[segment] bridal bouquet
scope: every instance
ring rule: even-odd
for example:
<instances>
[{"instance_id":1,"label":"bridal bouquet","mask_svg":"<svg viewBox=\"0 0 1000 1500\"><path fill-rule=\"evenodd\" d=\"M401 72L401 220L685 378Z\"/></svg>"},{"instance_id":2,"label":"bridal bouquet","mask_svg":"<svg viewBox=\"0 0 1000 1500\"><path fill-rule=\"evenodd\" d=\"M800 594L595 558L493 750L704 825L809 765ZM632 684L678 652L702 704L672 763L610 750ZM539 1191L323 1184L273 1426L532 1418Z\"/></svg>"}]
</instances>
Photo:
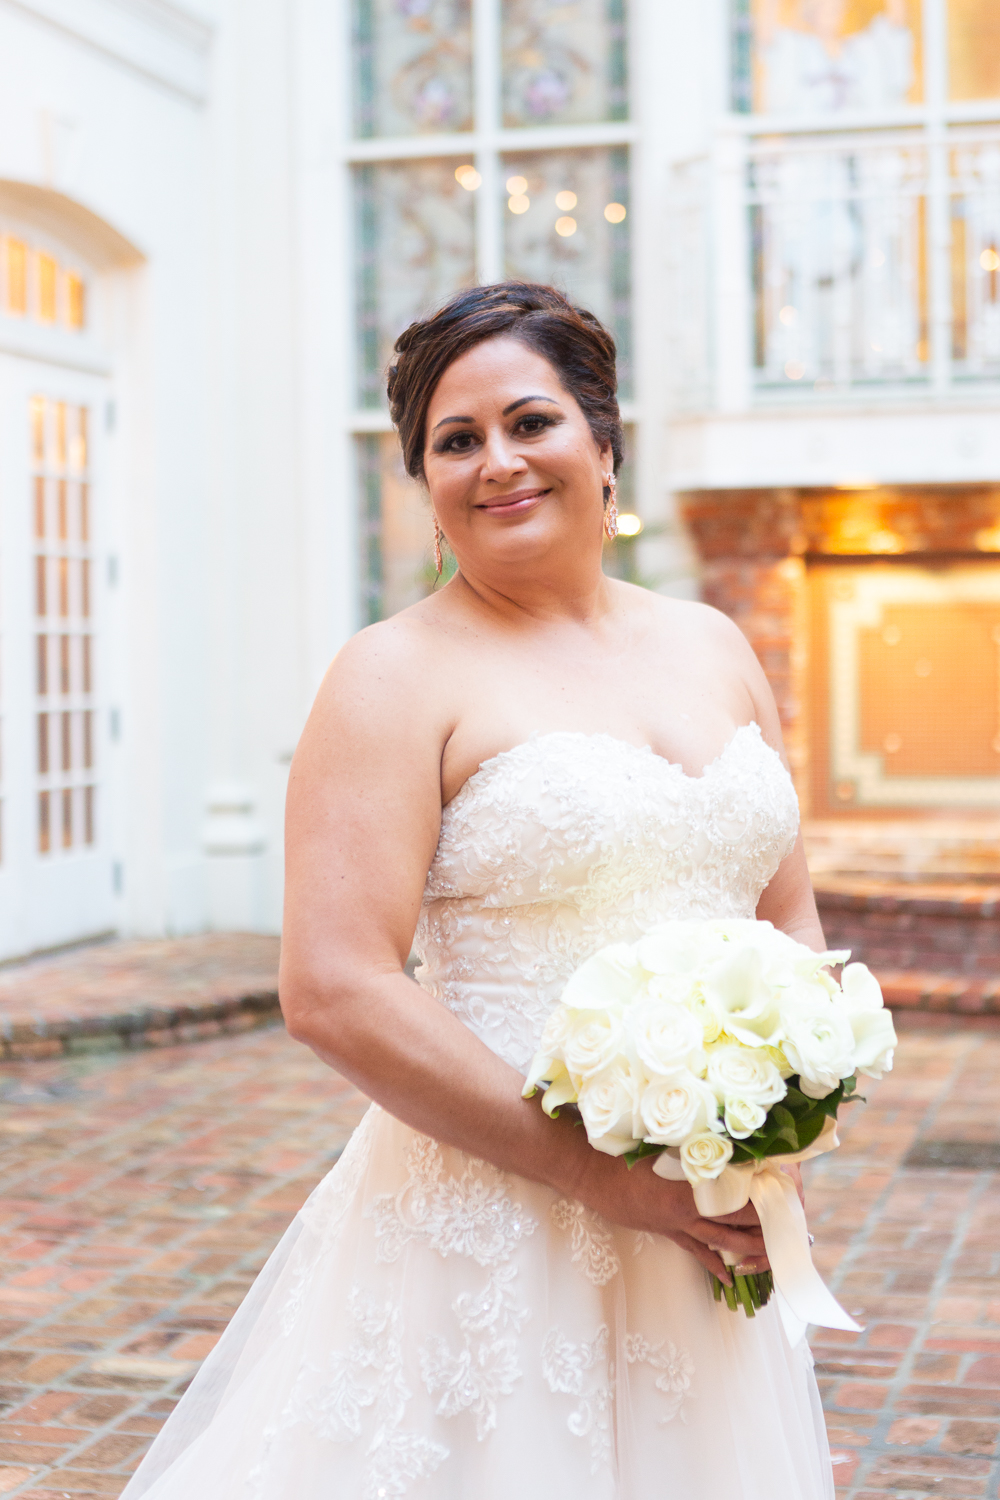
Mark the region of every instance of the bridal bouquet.
<instances>
[{"instance_id":1,"label":"bridal bouquet","mask_svg":"<svg viewBox=\"0 0 1000 1500\"><path fill-rule=\"evenodd\" d=\"M817 953L763 921L724 919L669 922L634 943L607 946L575 970L547 1024L523 1090L526 1098L544 1084L543 1108L552 1117L562 1105L577 1105L591 1146L629 1162L656 1154L655 1173L692 1184L699 1213L710 1218L733 1212L751 1201L758 1210L772 1272L736 1277L731 1288L713 1278L715 1296L750 1316L769 1299L774 1281L801 1326L808 1322L851 1329L858 1327L838 1305L813 1269L805 1220L793 1182L776 1166L807 1159L835 1147L837 1108L854 1093L858 1074L878 1078L891 1067L896 1036L877 981L863 963L847 964L849 951ZM839 984L827 966L845 964Z\"/></svg>"}]
</instances>

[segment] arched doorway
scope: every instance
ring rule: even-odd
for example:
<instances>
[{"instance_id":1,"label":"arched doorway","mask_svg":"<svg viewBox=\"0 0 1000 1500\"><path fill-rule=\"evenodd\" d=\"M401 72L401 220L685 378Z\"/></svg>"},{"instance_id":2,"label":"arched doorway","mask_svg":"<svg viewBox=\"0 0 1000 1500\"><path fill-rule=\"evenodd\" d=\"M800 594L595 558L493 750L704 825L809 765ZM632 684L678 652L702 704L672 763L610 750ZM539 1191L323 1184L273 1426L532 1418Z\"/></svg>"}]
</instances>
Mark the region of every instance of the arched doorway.
<instances>
[{"instance_id":1,"label":"arched doorway","mask_svg":"<svg viewBox=\"0 0 1000 1500\"><path fill-rule=\"evenodd\" d=\"M0 958L37 951L113 930L118 924L118 877L114 833L119 700L116 690L113 592L116 580L110 445L114 410L114 368L106 306L108 271L138 255L114 231L59 195L17 184L0 184Z\"/></svg>"}]
</instances>

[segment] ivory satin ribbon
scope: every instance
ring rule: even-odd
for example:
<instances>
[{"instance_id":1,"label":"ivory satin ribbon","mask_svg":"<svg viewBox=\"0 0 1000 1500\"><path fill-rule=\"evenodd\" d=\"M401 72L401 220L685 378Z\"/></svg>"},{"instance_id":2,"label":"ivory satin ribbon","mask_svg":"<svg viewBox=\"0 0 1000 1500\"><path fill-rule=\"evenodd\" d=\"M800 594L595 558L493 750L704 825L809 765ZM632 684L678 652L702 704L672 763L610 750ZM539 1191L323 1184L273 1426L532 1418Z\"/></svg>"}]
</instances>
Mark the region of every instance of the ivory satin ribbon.
<instances>
[{"instance_id":1,"label":"ivory satin ribbon","mask_svg":"<svg viewBox=\"0 0 1000 1500\"><path fill-rule=\"evenodd\" d=\"M727 1166L715 1180L703 1180L694 1186L695 1205L702 1217L715 1218L734 1213L751 1201L758 1212L765 1246L778 1294L778 1305L789 1341L794 1346L800 1342L809 1323L849 1331L861 1331L861 1326L845 1312L824 1284L812 1262L805 1215L793 1181L779 1167L801 1162L838 1147L835 1119L829 1117L816 1141L803 1151ZM678 1156L666 1151L657 1156L652 1171L669 1181L687 1180Z\"/></svg>"}]
</instances>

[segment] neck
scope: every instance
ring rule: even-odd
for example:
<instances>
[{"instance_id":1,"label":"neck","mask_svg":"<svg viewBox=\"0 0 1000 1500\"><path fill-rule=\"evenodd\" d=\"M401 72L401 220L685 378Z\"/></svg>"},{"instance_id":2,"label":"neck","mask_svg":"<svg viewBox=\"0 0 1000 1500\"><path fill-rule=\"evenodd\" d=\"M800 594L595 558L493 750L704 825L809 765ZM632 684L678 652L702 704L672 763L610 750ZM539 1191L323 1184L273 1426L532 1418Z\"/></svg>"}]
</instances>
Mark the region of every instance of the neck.
<instances>
[{"instance_id":1,"label":"neck","mask_svg":"<svg viewBox=\"0 0 1000 1500\"><path fill-rule=\"evenodd\" d=\"M470 560L458 558L458 571L449 587L462 592L500 619L513 624L520 620L563 622L590 625L599 624L613 609L612 590L608 579L601 569L599 551L595 558L588 556L575 560L572 566L546 569L544 565L528 568L517 566L491 567L488 573L478 571Z\"/></svg>"}]
</instances>

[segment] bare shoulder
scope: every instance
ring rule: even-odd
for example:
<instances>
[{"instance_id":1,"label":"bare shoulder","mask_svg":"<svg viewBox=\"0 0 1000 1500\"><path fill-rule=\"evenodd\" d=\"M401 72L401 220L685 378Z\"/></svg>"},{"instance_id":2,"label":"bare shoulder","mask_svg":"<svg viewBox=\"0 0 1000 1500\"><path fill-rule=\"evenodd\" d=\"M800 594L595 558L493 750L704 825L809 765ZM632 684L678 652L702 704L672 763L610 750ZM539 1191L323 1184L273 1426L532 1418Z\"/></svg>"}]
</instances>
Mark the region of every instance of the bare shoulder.
<instances>
[{"instance_id":1,"label":"bare shoulder","mask_svg":"<svg viewBox=\"0 0 1000 1500\"><path fill-rule=\"evenodd\" d=\"M673 662L682 657L687 671L705 682L716 683L726 695L737 718L748 711L759 724L766 739L778 749L781 744L780 726L771 687L750 642L736 623L721 611L704 603L656 594L632 585L620 585L629 591L621 596L626 608L634 612L638 624L644 618L657 652Z\"/></svg>"},{"instance_id":2,"label":"bare shoulder","mask_svg":"<svg viewBox=\"0 0 1000 1500\"><path fill-rule=\"evenodd\" d=\"M332 660L316 701L346 698L370 713L386 707L411 711L437 704L446 688L447 674L441 671L449 649L448 634L435 617L416 606L388 619L364 628L348 640Z\"/></svg>"},{"instance_id":3,"label":"bare shoulder","mask_svg":"<svg viewBox=\"0 0 1000 1500\"><path fill-rule=\"evenodd\" d=\"M664 634L675 644L680 640L686 644L711 652L720 651L756 662L756 658L745 636L736 623L721 611L708 604L661 594L635 585L619 582L617 586L622 592L620 596L626 608L637 616L645 615L658 635Z\"/></svg>"},{"instance_id":4,"label":"bare shoulder","mask_svg":"<svg viewBox=\"0 0 1000 1500\"><path fill-rule=\"evenodd\" d=\"M432 619L418 612L408 611L362 630L346 642L332 662L319 689L296 754L299 770L310 764L327 767L347 759L377 775L378 768L395 760L400 766L433 768L437 776L442 746L450 733L452 709L449 672L445 668L446 646Z\"/></svg>"}]
</instances>

